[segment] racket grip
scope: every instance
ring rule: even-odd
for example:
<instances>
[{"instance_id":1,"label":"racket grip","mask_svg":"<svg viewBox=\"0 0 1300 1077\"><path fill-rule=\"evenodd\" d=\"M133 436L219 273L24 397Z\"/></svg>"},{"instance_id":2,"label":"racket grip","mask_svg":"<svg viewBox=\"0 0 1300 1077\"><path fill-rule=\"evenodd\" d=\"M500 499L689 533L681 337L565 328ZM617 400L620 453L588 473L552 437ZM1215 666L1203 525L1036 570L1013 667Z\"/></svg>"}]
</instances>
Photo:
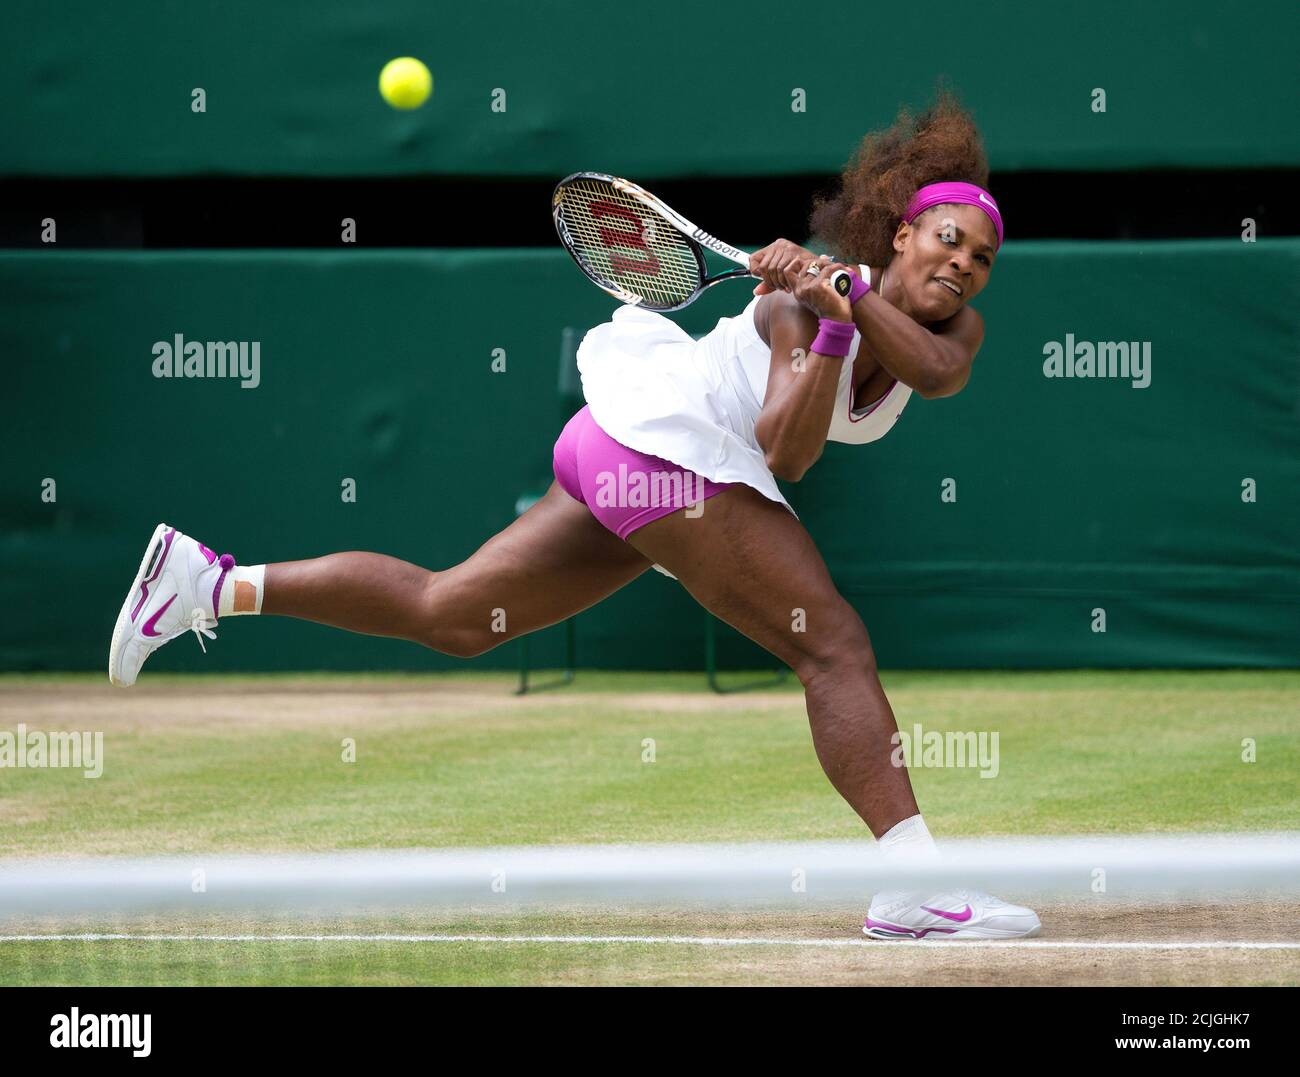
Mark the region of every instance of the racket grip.
<instances>
[{"instance_id":1,"label":"racket grip","mask_svg":"<svg viewBox=\"0 0 1300 1077\"><path fill-rule=\"evenodd\" d=\"M839 295L849 297L851 304L871 289L870 285L856 277L856 275L848 271L838 270L831 275L832 285Z\"/></svg>"}]
</instances>

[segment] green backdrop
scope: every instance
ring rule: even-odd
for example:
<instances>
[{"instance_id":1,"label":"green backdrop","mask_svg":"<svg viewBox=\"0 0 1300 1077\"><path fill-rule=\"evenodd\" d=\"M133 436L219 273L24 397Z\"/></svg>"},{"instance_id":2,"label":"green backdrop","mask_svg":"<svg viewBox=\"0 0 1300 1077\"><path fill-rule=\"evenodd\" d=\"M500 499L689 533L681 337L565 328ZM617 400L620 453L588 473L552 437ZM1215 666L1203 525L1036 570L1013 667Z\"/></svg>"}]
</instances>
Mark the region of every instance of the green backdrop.
<instances>
[{"instance_id":1,"label":"green backdrop","mask_svg":"<svg viewBox=\"0 0 1300 1077\"><path fill-rule=\"evenodd\" d=\"M1 669L101 668L116 611L152 526L162 518L247 563L305 557L339 549L377 549L437 568L457 562L512 519L515 498L549 479L550 447L566 416L556 392L561 330L601 322L614 307L557 249L473 252L173 253L6 252L0 255L0 355L4 355L6 448L0 526ZM1300 646L1300 351L1295 314L1300 298L1300 240L1161 243L1015 243L1000 256L995 281L977 303L989 329L968 389L950 400L913 400L886 439L866 447L833 446L790 495L889 666L1295 666ZM311 625L247 618L227 624L207 660L185 639L150 660L158 669L441 668L462 664L405 643L366 639ZM579 619L579 661L604 667L700 667L704 617L675 582L652 574ZM188 340L260 341L261 384L153 377L153 344L180 333ZM1150 341L1152 383L1043 376L1045 343L1075 341ZM721 284L678 319L696 334L745 305L748 288ZM733 666L758 663L756 649L732 636L721 657ZM511 665L514 644L476 660L480 667ZM538 641L538 660L555 660L558 631ZM340 499L343 478L357 480L356 503ZM1106 610L1107 632L1092 631L1093 609ZM1242 501L1243 479L1258 485L1254 503ZM41 500L44 479L55 479L55 502ZM506 372L492 372L494 350L504 349ZM499 280L524 282L503 296ZM957 500L940 499L949 478Z\"/></svg>"},{"instance_id":2,"label":"green backdrop","mask_svg":"<svg viewBox=\"0 0 1300 1077\"><path fill-rule=\"evenodd\" d=\"M101 0L21 4L21 14L6 20L6 63L0 66L0 174L125 176L194 174L357 175L427 173L558 177L583 167L640 178L837 172L865 131L890 122L899 104L926 101L939 71L948 74L978 118L996 170L1300 165L1300 125L1284 120L1300 92L1300 7L1291 0L1225 5L1107 0L1056 6L999 0L930 0L923 4L813 6L770 0L583 5L516 0L456 4L393 0L380 4L242 0L103 4ZM419 112L395 113L377 95L377 74L387 59L408 53L425 59L435 75L435 97ZM190 111L195 86L207 92L206 113ZM1092 92L1106 91L1106 113L1092 110ZM806 110L792 111L794 89L806 91ZM505 91L505 112L491 109L497 89Z\"/></svg>"}]
</instances>

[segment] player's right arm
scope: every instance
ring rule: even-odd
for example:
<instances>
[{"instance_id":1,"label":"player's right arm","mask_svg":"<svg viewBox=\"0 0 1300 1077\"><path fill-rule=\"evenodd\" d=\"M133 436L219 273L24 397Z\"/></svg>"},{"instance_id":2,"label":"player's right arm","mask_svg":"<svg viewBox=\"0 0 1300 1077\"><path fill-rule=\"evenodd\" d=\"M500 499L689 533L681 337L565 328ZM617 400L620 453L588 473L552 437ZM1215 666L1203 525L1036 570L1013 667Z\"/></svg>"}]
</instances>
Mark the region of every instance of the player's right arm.
<instances>
[{"instance_id":1,"label":"player's right arm","mask_svg":"<svg viewBox=\"0 0 1300 1077\"><path fill-rule=\"evenodd\" d=\"M845 357L826 356L810 350L818 332L819 315L851 323L851 310L847 298L837 294L829 281L830 273L843 266L831 263L817 279L803 273L803 265L786 272L786 279L794 294L774 293L768 301L771 358L765 400L756 424L756 436L770 470L779 479L798 482L824 450Z\"/></svg>"}]
</instances>

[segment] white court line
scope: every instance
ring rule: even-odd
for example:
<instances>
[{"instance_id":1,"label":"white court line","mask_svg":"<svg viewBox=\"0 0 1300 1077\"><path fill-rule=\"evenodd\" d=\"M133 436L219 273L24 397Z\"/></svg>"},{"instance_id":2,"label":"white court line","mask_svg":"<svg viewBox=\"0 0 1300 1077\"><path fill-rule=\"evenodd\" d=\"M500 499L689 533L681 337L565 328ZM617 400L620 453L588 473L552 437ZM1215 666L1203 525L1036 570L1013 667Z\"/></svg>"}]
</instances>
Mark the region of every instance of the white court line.
<instances>
[{"instance_id":1,"label":"white court line","mask_svg":"<svg viewBox=\"0 0 1300 1077\"><path fill-rule=\"evenodd\" d=\"M0 935L0 942L74 941L279 942L390 942L411 943L666 944L727 947L760 946L817 947L821 948L864 947L887 949L926 947L960 950L989 946L1046 949L1107 950L1210 950L1231 949L1254 950L1300 950L1300 942L1202 941L1131 941L971 940L909 940L737 938L685 936L561 935L347 934L319 935L287 934L266 935L244 934L227 935L207 934L130 934L86 933L38 935Z\"/></svg>"}]
</instances>

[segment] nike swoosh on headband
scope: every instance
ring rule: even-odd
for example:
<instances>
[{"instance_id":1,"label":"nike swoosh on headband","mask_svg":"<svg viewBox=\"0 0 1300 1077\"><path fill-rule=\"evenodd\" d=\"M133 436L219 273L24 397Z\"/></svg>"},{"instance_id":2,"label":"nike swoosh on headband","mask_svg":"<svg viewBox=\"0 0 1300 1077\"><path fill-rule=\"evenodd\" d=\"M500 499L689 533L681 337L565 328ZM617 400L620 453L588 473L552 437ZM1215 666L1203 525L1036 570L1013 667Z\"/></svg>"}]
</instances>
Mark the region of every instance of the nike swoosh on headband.
<instances>
[{"instance_id":1,"label":"nike swoosh on headband","mask_svg":"<svg viewBox=\"0 0 1300 1077\"><path fill-rule=\"evenodd\" d=\"M964 910L960 913L955 913L948 911L936 909L926 906L922 906L923 909L936 915L955 922L964 922L970 919L973 914L971 906L967 904Z\"/></svg>"},{"instance_id":2,"label":"nike swoosh on headband","mask_svg":"<svg viewBox=\"0 0 1300 1077\"><path fill-rule=\"evenodd\" d=\"M155 624L172 603L179 596L175 594L145 622L141 630L142 634L153 638L162 634L154 630Z\"/></svg>"}]
</instances>

